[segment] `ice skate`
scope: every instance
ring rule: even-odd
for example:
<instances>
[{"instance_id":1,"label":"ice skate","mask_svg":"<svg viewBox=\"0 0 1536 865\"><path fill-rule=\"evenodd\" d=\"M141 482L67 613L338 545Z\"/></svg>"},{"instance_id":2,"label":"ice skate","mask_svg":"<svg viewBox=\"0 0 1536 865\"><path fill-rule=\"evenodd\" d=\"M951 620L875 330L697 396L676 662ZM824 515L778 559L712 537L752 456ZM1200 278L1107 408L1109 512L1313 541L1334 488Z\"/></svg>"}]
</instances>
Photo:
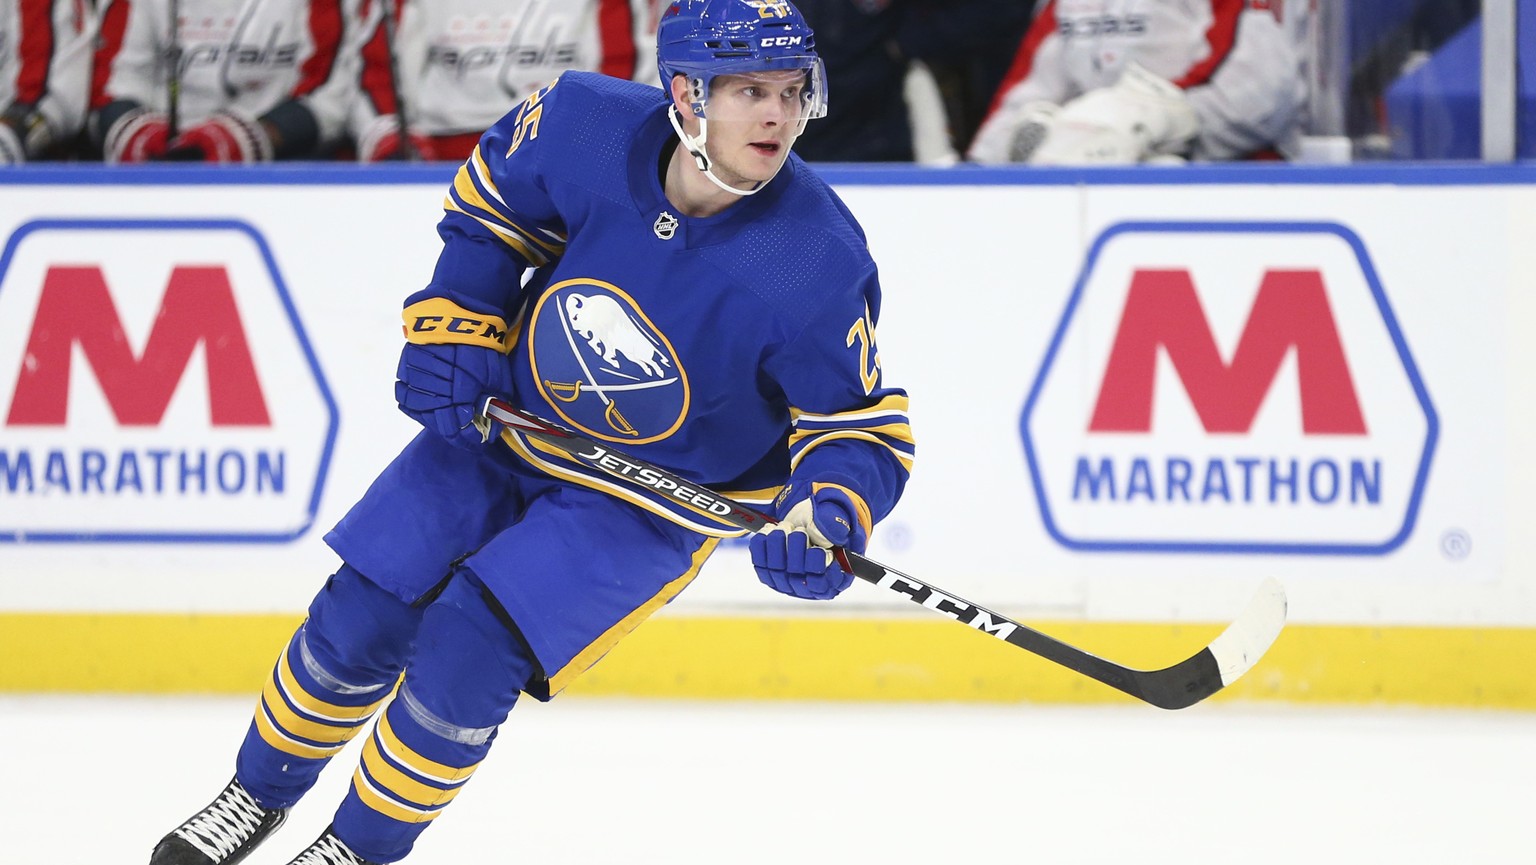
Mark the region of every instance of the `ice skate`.
<instances>
[{"instance_id":1,"label":"ice skate","mask_svg":"<svg viewBox=\"0 0 1536 865\"><path fill-rule=\"evenodd\" d=\"M152 853L150 865L231 865L242 860L285 821L288 809L264 809L256 802L236 779L231 781L216 799L162 839Z\"/></svg>"},{"instance_id":2,"label":"ice skate","mask_svg":"<svg viewBox=\"0 0 1536 865\"><path fill-rule=\"evenodd\" d=\"M318 839L291 861L288 865L376 865L356 854L334 834L332 828L328 827Z\"/></svg>"}]
</instances>

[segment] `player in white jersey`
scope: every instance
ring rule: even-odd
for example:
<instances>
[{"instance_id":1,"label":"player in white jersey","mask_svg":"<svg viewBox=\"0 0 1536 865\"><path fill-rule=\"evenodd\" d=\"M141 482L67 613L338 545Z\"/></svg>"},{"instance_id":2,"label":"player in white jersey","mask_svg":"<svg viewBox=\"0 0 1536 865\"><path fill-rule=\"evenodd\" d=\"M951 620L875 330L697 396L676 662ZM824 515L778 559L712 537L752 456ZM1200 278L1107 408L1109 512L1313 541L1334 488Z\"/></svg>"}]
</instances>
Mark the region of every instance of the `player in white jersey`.
<instances>
[{"instance_id":1,"label":"player in white jersey","mask_svg":"<svg viewBox=\"0 0 1536 865\"><path fill-rule=\"evenodd\" d=\"M135 162L163 158L234 162L252 162L317 156L344 136L346 113L357 92L362 30L357 0L108 0L102 10L91 97L90 133L108 162Z\"/></svg>"},{"instance_id":2,"label":"player in white jersey","mask_svg":"<svg viewBox=\"0 0 1536 865\"><path fill-rule=\"evenodd\" d=\"M650 0L399 0L390 2L371 1L369 25L375 29L364 50L365 66L363 96L352 119L359 159L367 161L400 157L398 101L404 103L410 140L419 158L458 161L466 159L483 132L515 106L567 70L586 70L632 80L651 81L655 69L654 12ZM381 13L392 8L400 19L392 38ZM388 87L392 69L397 75L398 87Z\"/></svg>"},{"instance_id":3,"label":"player in white jersey","mask_svg":"<svg viewBox=\"0 0 1536 865\"><path fill-rule=\"evenodd\" d=\"M1038 164L1118 164L1167 159L1228 160L1290 154L1305 121L1307 0L1048 0L1037 15L967 156L982 163L1028 162Z\"/></svg>"},{"instance_id":4,"label":"player in white jersey","mask_svg":"<svg viewBox=\"0 0 1536 865\"><path fill-rule=\"evenodd\" d=\"M0 4L0 164L13 164L56 155L70 146L84 123L87 84L90 68L90 43L93 27L91 10L86 0L19 0Z\"/></svg>"}]
</instances>

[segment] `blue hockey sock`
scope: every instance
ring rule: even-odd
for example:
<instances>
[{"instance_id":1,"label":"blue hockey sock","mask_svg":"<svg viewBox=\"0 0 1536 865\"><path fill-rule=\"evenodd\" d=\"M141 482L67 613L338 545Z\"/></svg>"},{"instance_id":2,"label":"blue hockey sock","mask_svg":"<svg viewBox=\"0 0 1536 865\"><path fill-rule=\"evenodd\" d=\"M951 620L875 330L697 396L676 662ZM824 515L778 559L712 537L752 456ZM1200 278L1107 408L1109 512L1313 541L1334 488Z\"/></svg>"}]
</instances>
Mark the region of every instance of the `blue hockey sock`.
<instances>
[{"instance_id":1,"label":"blue hockey sock","mask_svg":"<svg viewBox=\"0 0 1536 865\"><path fill-rule=\"evenodd\" d=\"M478 580L470 571L461 569L440 598L426 609L417 646L403 683L366 742L351 788L332 821L335 832L354 851L370 861L386 863L403 859L421 833L457 795L485 757L500 725L535 669L522 642L494 613Z\"/></svg>"},{"instance_id":2,"label":"blue hockey sock","mask_svg":"<svg viewBox=\"0 0 1536 865\"><path fill-rule=\"evenodd\" d=\"M345 564L312 602L307 620L295 633L272 670L237 758L236 777L258 802L268 808L290 807L312 787L321 770L364 726L396 682L419 623L421 612L376 586Z\"/></svg>"}]
</instances>

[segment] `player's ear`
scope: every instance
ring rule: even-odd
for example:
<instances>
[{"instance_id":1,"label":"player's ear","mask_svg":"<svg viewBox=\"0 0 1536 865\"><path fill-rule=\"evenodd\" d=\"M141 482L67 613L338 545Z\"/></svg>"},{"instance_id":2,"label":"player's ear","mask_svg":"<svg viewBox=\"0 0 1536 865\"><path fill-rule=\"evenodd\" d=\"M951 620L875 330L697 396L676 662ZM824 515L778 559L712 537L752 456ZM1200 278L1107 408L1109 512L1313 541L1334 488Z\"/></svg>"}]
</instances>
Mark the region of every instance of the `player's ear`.
<instances>
[{"instance_id":1,"label":"player's ear","mask_svg":"<svg viewBox=\"0 0 1536 865\"><path fill-rule=\"evenodd\" d=\"M692 112L690 105L687 77L681 73L673 76L670 82L670 94L673 104L681 116L686 117L691 116Z\"/></svg>"}]
</instances>

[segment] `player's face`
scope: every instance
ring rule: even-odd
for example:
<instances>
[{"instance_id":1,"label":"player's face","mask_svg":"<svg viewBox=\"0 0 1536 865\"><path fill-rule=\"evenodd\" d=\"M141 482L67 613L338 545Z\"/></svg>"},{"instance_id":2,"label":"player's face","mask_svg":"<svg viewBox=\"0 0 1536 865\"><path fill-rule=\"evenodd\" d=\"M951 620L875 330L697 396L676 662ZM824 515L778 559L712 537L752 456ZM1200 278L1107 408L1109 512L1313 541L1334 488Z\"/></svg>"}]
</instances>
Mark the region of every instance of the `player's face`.
<instances>
[{"instance_id":1,"label":"player's face","mask_svg":"<svg viewBox=\"0 0 1536 865\"><path fill-rule=\"evenodd\" d=\"M805 73L800 70L719 76L712 81L707 109L708 131L705 148L721 181L743 188L750 188L773 177L787 158L792 144L803 128Z\"/></svg>"}]
</instances>

